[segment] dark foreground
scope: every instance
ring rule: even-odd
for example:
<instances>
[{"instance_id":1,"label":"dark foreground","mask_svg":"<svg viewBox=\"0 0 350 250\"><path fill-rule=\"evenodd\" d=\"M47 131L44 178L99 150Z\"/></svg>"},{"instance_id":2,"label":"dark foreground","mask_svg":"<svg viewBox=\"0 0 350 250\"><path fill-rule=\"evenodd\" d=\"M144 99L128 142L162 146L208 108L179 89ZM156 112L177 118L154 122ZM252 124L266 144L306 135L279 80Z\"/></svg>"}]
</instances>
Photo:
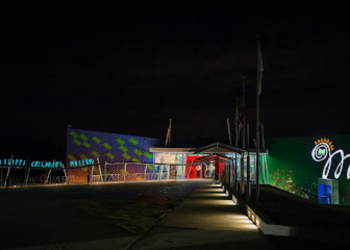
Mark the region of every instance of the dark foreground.
<instances>
[{"instance_id":1,"label":"dark foreground","mask_svg":"<svg viewBox=\"0 0 350 250\"><path fill-rule=\"evenodd\" d=\"M121 239L134 238L143 233L192 192L197 183L187 181L185 182L160 182L95 185L64 186L25 188L20 189L0 190L0 217L1 225L0 229L1 241L0 249L7 249L32 246L41 246L56 245L79 242L120 238Z\"/></svg>"}]
</instances>

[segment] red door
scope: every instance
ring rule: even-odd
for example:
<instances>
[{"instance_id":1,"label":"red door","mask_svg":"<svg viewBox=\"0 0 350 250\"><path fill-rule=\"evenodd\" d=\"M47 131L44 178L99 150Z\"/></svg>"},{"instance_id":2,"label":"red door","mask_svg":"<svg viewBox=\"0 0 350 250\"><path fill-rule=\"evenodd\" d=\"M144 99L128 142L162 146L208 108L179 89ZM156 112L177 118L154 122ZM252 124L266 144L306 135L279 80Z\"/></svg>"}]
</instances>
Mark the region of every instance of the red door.
<instances>
[{"instance_id":1,"label":"red door","mask_svg":"<svg viewBox=\"0 0 350 250\"><path fill-rule=\"evenodd\" d=\"M186 164L189 164L187 165L186 166L186 178L197 178L201 176L197 175L201 173L196 174L198 173L197 172L196 166L198 165L191 164L196 162L196 159L200 158L200 156L186 156L187 159Z\"/></svg>"}]
</instances>

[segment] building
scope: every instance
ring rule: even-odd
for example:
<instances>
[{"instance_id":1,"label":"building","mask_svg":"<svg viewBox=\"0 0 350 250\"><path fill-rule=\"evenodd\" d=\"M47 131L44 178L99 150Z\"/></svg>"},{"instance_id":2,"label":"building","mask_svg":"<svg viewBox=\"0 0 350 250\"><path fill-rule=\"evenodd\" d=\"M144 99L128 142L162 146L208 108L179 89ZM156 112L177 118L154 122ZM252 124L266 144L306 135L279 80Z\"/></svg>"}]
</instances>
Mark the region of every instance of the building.
<instances>
[{"instance_id":1,"label":"building","mask_svg":"<svg viewBox=\"0 0 350 250\"><path fill-rule=\"evenodd\" d=\"M68 128L67 135L67 156L66 160L67 174L70 182L87 182L89 177L92 182L103 181L144 181L149 180L172 179L211 178L216 177L221 180L225 172L227 180L232 182L236 174L239 182L241 177L240 173L242 161L246 170L247 162L248 151L234 147L221 143L215 143L199 148L174 148L164 147L164 141L159 139L138 136L110 133ZM255 152L250 152L250 179L254 182L255 178L254 163ZM245 170L244 178L248 178ZM232 169L237 169L237 172L233 172ZM261 153L266 156L266 151ZM88 164L89 159L93 164Z\"/></svg>"}]
</instances>

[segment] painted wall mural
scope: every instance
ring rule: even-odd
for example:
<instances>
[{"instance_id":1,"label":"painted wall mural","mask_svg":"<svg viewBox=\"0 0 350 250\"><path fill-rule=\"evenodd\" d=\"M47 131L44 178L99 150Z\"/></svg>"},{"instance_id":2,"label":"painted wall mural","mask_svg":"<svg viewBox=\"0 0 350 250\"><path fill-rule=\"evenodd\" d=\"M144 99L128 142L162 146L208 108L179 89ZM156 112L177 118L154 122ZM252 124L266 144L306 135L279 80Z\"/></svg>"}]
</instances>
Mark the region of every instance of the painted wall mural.
<instances>
[{"instance_id":1,"label":"painted wall mural","mask_svg":"<svg viewBox=\"0 0 350 250\"><path fill-rule=\"evenodd\" d=\"M115 175L124 174L124 169L123 165L110 165L104 166L105 160L109 163L116 162L146 162L153 163L153 154L149 152L149 147L155 147L164 146L164 140L153 138L129 135L112 133L101 132L68 128L67 131L67 139L66 166L70 166L70 162L83 162L91 158L96 164L100 161L102 174ZM89 167L84 168L68 169L67 174L75 177L75 182L87 182L88 174L91 174L91 168ZM127 170L128 181L132 179L140 180L143 178L134 174L139 173L143 173L145 169L145 165L129 164ZM95 167L94 170L93 175L100 175L99 168ZM153 168L151 164L147 168L147 173L153 173Z\"/></svg>"}]
</instances>

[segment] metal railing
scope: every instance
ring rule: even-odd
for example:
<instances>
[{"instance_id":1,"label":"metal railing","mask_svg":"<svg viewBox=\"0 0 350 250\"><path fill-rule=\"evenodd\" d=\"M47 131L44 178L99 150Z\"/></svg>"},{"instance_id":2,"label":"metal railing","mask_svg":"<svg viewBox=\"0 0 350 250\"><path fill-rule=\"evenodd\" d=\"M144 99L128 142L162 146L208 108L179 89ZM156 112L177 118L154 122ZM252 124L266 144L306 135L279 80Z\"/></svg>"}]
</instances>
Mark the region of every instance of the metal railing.
<instances>
[{"instance_id":1,"label":"metal railing","mask_svg":"<svg viewBox=\"0 0 350 250\"><path fill-rule=\"evenodd\" d=\"M175 177L175 175L168 174L168 172L159 173L149 173L139 172L141 173L125 174L127 175L121 174L105 174L99 175L101 174L93 175L90 177L90 182L94 183L95 182L114 182L133 181L139 181L154 180L185 179L186 175L179 175Z\"/></svg>"},{"instance_id":2,"label":"metal railing","mask_svg":"<svg viewBox=\"0 0 350 250\"><path fill-rule=\"evenodd\" d=\"M59 184L66 183L66 179L65 176L50 176L47 181L46 177L36 176L38 177L29 177L28 179L28 183L26 184ZM67 177L69 183L74 182L75 182L75 176L73 175Z\"/></svg>"}]
</instances>

